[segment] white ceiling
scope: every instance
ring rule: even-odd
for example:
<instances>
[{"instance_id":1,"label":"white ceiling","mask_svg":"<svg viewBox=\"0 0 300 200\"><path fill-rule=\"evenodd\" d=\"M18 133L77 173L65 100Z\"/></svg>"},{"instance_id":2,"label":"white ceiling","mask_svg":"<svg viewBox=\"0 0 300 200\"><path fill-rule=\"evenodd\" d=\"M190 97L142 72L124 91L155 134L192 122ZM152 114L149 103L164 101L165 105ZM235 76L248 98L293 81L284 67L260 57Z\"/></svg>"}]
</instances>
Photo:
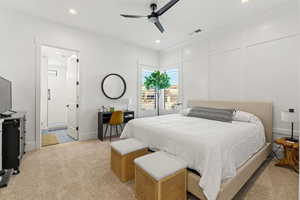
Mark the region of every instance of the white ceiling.
<instances>
[{"instance_id":1,"label":"white ceiling","mask_svg":"<svg viewBox=\"0 0 300 200\"><path fill-rule=\"evenodd\" d=\"M157 0L63 0L1 0L0 5L63 24L76 27L90 31L107 35L145 47L159 50L176 44L190 38L189 34L196 29L200 28L208 31L220 26L231 23L237 20L241 20L245 17L255 17L266 10L270 10L281 3L290 2L294 0L249 0L247 4L242 4L240 0L181 0L172 8L161 17L161 22L166 29L166 33L160 34L154 25L150 23L145 19L125 19L120 17L120 13L129 14L139 14L146 15L150 13L150 9L148 7L150 3ZM80 14L74 16L67 14L70 8L76 9ZM169 0L158 0L159 8ZM162 40L160 44L153 42L158 39Z\"/></svg>"}]
</instances>

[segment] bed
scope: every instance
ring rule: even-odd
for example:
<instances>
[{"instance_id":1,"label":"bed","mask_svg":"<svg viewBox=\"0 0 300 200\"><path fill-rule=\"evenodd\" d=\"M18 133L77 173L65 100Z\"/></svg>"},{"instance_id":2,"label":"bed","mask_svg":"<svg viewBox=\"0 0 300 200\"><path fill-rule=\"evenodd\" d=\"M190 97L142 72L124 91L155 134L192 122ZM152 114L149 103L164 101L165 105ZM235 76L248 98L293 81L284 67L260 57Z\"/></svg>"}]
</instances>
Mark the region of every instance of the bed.
<instances>
[{"instance_id":1,"label":"bed","mask_svg":"<svg viewBox=\"0 0 300 200\"><path fill-rule=\"evenodd\" d=\"M227 123L211 120L183 116L179 114L169 115L150 118L137 119L129 123L125 128L120 138L129 138L134 137L149 145L152 150L162 150L174 155L186 162L190 169L194 170L199 173L188 172L188 191L203 200L226 199L232 199L235 195L267 157L271 151L272 131L272 103L264 102L240 102L218 101L209 101L193 100L188 102L188 106L197 106L219 108L233 108L254 114L260 118L263 124L262 130L254 124L242 122Z\"/></svg>"}]
</instances>

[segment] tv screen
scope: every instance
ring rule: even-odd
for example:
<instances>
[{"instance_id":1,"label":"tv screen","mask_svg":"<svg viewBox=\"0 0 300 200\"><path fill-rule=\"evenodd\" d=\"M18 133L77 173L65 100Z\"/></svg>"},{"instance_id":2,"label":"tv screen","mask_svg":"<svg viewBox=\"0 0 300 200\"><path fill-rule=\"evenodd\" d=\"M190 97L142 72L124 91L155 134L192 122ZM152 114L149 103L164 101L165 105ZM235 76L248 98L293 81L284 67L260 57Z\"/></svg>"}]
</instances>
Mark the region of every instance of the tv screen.
<instances>
[{"instance_id":1,"label":"tv screen","mask_svg":"<svg viewBox=\"0 0 300 200\"><path fill-rule=\"evenodd\" d=\"M7 80L0 76L0 113L3 113L12 109L12 91L11 82Z\"/></svg>"}]
</instances>

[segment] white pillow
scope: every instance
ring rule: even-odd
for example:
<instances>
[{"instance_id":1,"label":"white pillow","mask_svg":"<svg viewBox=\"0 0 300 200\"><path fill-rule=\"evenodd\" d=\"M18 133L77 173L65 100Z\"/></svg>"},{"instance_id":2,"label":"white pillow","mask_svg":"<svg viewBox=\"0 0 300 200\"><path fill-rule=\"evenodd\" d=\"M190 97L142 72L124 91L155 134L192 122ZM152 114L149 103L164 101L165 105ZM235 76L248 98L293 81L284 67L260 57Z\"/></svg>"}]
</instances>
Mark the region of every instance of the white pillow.
<instances>
[{"instance_id":1,"label":"white pillow","mask_svg":"<svg viewBox=\"0 0 300 200\"><path fill-rule=\"evenodd\" d=\"M233 120L236 121L246 122L251 123L258 124L262 124L261 120L256 116L253 114L247 112L241 111L236 111L234 117L233 115Z\"/></svg>"},{"instance_id":2,"label":"white pillow","mask_svg":"<svg viewBox=\"0 0 300 200\"><path fill-rule=\"evenodd\" d=\"M265 130L264 126L262 122L258 117L253 114L246 112L240 111L236 111L236 113L233 118L234 121L238 121L250 123L254 124L258 127L260 134L261 132L260 136L262 137L264 143L266 141L265 134Z\"/></svg>"},{"instance_id":3,"label":"white pillow","mask_svg":"<svg viewBox=\"0 0 300 200\"><path fill-rule=\"evenodd\" d=\"M191 109L192 108L183 108L185 109L181 109L180 112L181 115L186 116L188 115Z\"/></svg>"}]
</instances>

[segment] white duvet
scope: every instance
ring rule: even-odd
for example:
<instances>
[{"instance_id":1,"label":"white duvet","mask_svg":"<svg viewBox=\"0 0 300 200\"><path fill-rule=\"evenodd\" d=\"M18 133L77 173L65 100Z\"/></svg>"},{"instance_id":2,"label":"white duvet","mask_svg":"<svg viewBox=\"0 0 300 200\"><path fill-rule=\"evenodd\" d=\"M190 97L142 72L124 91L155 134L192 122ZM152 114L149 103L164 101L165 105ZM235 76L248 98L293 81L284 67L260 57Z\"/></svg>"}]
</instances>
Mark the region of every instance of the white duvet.
<instances>
[{"instance_id":1,"label":"white duvet","mask_svg":"<svg viewBox=\"0 0 300 200\"><path fill-rule=\"evenodd\" d=\"M216 200L222 181L236 175L236 170L265 144L265 140L264 127L260 124L233 121L233 123L228 123L198 118L182 116L178 114L155 117L135 119L129 122L124 129L121 138L135 138L149 145L150 148L164 151L179 157L188 163L188 167L197 171L201 174L201 177L199 185L203 190L208 200Z\"/></svg>"}]
</instances>

